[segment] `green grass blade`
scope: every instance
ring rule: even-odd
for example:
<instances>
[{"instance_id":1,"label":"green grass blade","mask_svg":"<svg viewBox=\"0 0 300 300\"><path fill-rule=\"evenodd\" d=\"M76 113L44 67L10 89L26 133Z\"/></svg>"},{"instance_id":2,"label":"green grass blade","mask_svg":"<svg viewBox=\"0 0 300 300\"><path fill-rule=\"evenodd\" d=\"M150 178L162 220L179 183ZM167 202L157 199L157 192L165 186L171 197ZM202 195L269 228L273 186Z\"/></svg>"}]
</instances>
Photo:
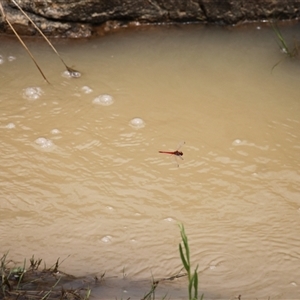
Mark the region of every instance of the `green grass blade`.
<instances>
[{"instance_id":1,"label":"green grass blade","mask_svg":"<svg viewBox=\"0 0 300 300\"><path fill-rule=\"evenodd\" d=\"M198 272L197 274L198 265L194 273L194 298L197 299L198 299Z\"/></svg>"},{"instance_id":2,"label":"green grass blade","mask_svg":"<svg viewBox=\"0 0 300 300\"><path fill-rule=\"evenodd\" d=\"M189 275L190 269L190 268L184 256L181 244L179 244L179 250L182 263L185 269L188 273Z\"/></svg>"},{"instance_id":3,"label":"green grass blade","mask_svg":"<svg viewBox=\"0 0 300 300\"><path fill-rule=\"evenodd\" d=\"M292 53L291 53L287 44L281 32L276 24L272 22L271 24L274 32L277 38L277 42L281 50L283 50L287 55L292 56Z\"/></svg>"},{"instance_id":4,"label":"green grass blade","mask_svg":"<svg viewBox=\"0 0 300 300\"><path fill-rule=\"evenodd\" d=\"M188 290L189 296L189 300L190 300L194 299L192 298L192 294L193 280L191 280L189 281Z\"/></svg>"},{"instance_id":5,"label":"green grass blade","mask_svg":"<svg viewBox=\"0 0 300 300\"><path fill-rule=\"evenodd\" d=\"M26 259L24 259L23 270L22 268L22 273L19 277L18 284L17 283L17 288L15 289L19 289L21 283L24 275L26 271Z\"/></svg>"},{"instance_id":6,"label":"green grass blade","mask_svg":"<svg viewBox=\"0 0 300 300\"><path fill-rule=\"evenodd\" d=\"M186 256L186 261L189 266L190 264L190 254L189 249L188 240L187 236L185 232L184 226L181 223L181 226L179 226L181 231L181 237L184 245Z\"/></svg>"}]
</instances>

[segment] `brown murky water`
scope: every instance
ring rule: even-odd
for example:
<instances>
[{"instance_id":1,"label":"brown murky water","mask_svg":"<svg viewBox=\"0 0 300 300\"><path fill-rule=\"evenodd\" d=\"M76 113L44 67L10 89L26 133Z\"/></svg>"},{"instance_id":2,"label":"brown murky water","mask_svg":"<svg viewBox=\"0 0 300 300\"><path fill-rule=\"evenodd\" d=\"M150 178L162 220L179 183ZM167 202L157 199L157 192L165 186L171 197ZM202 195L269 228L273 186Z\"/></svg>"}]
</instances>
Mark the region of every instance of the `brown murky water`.
<instances>
[{"instance_id":1,"label":"brown murky water","mask_svg":"<svg viewBox=\"0 0 300 300\"><path fill-rule=\"evenodd\" d=\"M240 294L245 298L296 299L300 294L300 154L300 74L299 61L284 60L271 72L274 65L285 56L278 50L272 31L268 28L221 29L198 26L177 26L124 30L98 39L82 41L55 41L55 45L68 64L80 70L83 76L77 80L63 77L63 66L43 41L26 40L52 85L45 84L25 52L15 39L0 38L0 63L1 201L1 253L9 251L10 258L21 261L34 255L51 264L70 255L62 266L66 272L79 275L106 272L107 281L95 293L95 298L141 298L150 288L151 275L157 278L169 276L179 271L181 266L178 250L180 239L178 222L184 223L189 239L193 266L199 265L199 286L206 299L234 298ZM160 288L172 299L186 298L186 277ZM182 148L184 159L178 168L172 157L158 153L158 150L173 150L183 139L186 143ZM293 41L297 27L282 29L288 40Z\"/></svg>"}]
</instances>

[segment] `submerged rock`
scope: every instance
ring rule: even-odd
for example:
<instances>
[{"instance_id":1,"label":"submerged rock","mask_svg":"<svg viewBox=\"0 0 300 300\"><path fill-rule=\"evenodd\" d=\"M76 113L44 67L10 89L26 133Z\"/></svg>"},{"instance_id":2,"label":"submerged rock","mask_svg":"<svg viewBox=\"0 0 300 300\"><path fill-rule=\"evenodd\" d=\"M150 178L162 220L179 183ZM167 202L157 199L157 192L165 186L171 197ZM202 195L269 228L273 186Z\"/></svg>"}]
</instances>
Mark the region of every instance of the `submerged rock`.
<instances>
[{"instance_id":1,"label":"submerged rock","mask_svg":"<svg viewBox=\"0 0 300 300\"><path fill-rule=\"evenodd\" d=\"M261 21L271 19L299 19L300 1L258 0L254 1L244 0L153 0L126 0L122 1L118 0L72 0L68 1L56 0L49 0L45 1L35 0L15 0L22 9L27 12L30 16L47 35L74 37L86 37L97 31L96 26L103 25L102 29L105 31L129 24L182 22L197 22L227 24L235 24L239 22L250 21ZM13 24L21 29L21 33L33 35L37 33L36 29L32 25L21 13L12 1L7 1L3 5L8 18ZM0 21L0 27L5 31L11 31L2 18Z\"/></svg>"}]
</instances>

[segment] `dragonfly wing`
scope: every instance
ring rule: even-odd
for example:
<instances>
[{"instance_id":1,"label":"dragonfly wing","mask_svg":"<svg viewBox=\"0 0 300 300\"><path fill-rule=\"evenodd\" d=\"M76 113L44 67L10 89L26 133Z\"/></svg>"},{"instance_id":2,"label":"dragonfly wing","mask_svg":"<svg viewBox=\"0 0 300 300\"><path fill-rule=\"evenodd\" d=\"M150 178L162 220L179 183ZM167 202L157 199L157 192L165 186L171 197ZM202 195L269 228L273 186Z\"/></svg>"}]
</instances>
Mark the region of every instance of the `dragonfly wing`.
<instances>
[{"instance_id":1,"label":"dragonfly wing","mask_svg":"<svg viewBox=\"0 0 300 300\"><path fill-rule=\"evenodd\" d=\"M185 141L181 141L178 145L177 150L178 151L185 143Z\"/></svg>"}]
</instances>

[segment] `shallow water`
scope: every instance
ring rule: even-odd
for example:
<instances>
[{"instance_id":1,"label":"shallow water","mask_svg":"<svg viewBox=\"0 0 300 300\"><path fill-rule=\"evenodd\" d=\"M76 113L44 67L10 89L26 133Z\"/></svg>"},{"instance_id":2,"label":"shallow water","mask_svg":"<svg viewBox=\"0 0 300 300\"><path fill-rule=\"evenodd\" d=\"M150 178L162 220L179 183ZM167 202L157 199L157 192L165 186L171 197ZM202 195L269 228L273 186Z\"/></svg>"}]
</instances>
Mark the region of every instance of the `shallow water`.
<instances>
[{"instance_id":1,"label":"shallow water","mask_svg":"<svg viewBox=\"0 0 300 300\"><path fill-rule=\"evenodd\" d=\"M229 29L191 25L187 26L151 27L123 30L97 39L76 41L54 40L55 45L67 64L79 70L83 76L76 79L65 78L63 65L42 40L26 40L51 84L46 84L16 39L0 37L0 73L1 191L1 253L8 251L10 258L21 261L32 256L43 258L50 266L59 257L67 260L60 266L64 271L77 275L106 273L107 281L94 291L95 298L140 298L150 290L151 277L158 278L170 276L178 272L181 266L178 250L180 236L177 224L183 222L189 239L193 266L199 265L199 286L206 299L234 298L241 294L243 298L297 299L300 292L300 236L300 155L300 133L299 61L285 59L272 71L273 66L285 56L279 51L271 28L252 26ZM186 299L186 277L159 287L162 295L167 292L171 299ZM157 150L174 150L181 141L187 142L181 149L184 160L176 162L171 156L159 154ZM289 42L298 35L296 26L281 29Z\"/></svg>"}]
</instances>

